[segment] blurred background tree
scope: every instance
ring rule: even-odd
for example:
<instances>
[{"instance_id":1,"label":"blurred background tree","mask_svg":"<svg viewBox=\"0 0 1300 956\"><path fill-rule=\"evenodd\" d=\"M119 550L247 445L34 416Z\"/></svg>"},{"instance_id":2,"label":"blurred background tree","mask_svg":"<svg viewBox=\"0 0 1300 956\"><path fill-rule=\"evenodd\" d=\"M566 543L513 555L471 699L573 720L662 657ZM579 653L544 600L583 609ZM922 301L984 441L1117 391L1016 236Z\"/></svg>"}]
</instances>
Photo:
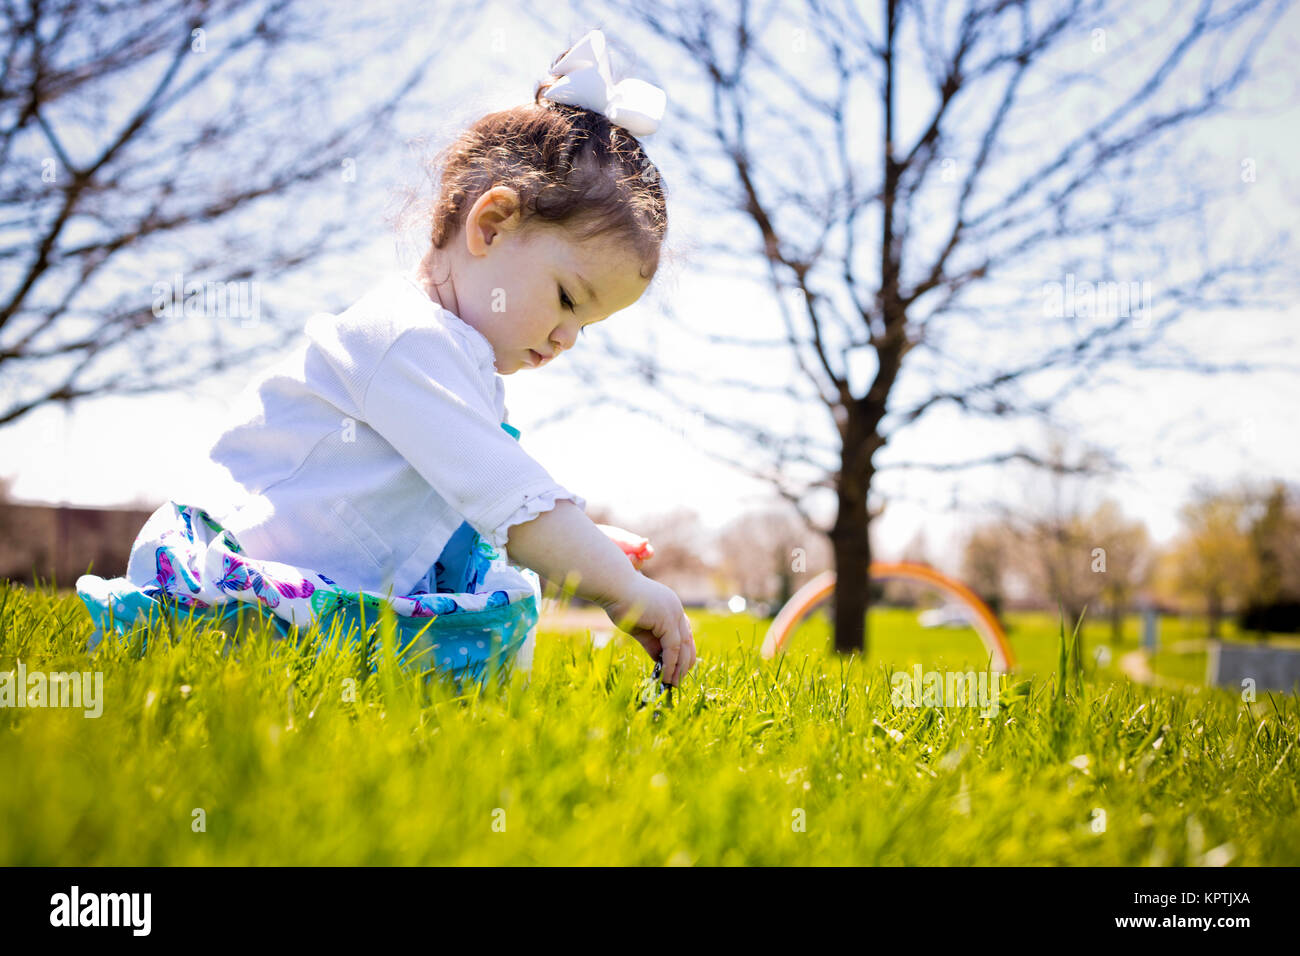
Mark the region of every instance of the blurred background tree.
<instances>
[{"instance_id":1,"label":"blurred background tree","mask_svg":"<svg viewBox=\"0 0 1300 956\"><path fill-rule=\"evenodd\" d=\"M1253 517L1247 535L1250 552L1250 577L1239 622L1243 630L1258 632L1261 636L1269 632L1300 632L1300 496L1284 482L1277 481L1253 495Z\"/></svg>"},{"instance_id":2,"label":"blurred background tree","mask_svg":"<svg viewBox=\"0 0 1300 956\"><path fill-rule=\"evenodd\" d=\"M774 505L768 508L748 512L725 524L718 534L718 551L721 570L730 589L751 601L773 603L778 608L790 599L795 590L831 565L829 542L821 532L810 528L787 506Z\"/></svg>"},{"instance_id":3,"label":"blurred background tree","mask_svg":"<svg viewBox=\"0 0 1300 956\"><path fill-rule=\"evenodd\" d=\"M1148 586L1151 578L1153 557L1150 537L1144 524L1126 517L1117 501L1108 498L1084 520L1084 536L1091 556L1098 547L1103 550L1104 570L1092 572L1099 575L1098 595L1110 621L1110 639L1113 644L1122 640L1124 615L1129 611L1137 594ZM1098 564L1094 556L1089 566L1093 570Z\"/></svg>"},{"instance_id":4,"label":"blurred background tree","mask_svg":"<svg viewBox=\"0 0 1300 956\"><path fill-rule=\"evenodd\" d=\"M1167 561L1169 580L1176 595L1189 600L1207 615L1208 636L1218 638L1220 622L1227 609L1242 607L1251 584L1251 552L1247 526L1246 500L1238 490L1222 491L1203 486L1197 488L1192 499L1181 510L1184 529L1171 547Z\"/></svg>"},{"instance_id":5,"label":"blurred background tree","mask_svg":"<svg viewBox=\"0 0 1300 956\"><path fill-rule=\"evenodd\" d=\"M1003 616L1006 597L1006 578L1016 556L1018 541L1004 524L986 523L977 526L968 533L963 549L962 572L963 582L983 600L1006 628Z\"/></svg>"}]
</instances>

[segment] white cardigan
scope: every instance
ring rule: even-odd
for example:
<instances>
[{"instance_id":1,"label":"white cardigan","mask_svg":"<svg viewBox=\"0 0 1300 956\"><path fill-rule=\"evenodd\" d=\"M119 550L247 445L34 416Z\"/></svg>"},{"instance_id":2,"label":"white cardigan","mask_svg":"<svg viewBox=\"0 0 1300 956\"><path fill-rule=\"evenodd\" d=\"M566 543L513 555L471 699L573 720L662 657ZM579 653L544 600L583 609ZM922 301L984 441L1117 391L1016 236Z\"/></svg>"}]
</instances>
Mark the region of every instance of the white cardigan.
<instances>
[{"instance_id":1,"label":"white cardigan","mask_svg":"<svg viewBox=\"0 0 1300 956\"><path fill-rule=\"evenodd\" d=\"M207 473L197 477L190 498L234 533L247 554L321 572L345 588L406 595L426 575L456 529L466 520L487 541L503 552L509 526L529 520L566 497L585 509L587 501L561 487L505 429L504 380L495 372L493 347L481 333L428 298L409 275L393 274L341 314L316 313L306 324L307 341L247 389L241 399L250 405L211 447Z\"/></svg>"}]
</instances>

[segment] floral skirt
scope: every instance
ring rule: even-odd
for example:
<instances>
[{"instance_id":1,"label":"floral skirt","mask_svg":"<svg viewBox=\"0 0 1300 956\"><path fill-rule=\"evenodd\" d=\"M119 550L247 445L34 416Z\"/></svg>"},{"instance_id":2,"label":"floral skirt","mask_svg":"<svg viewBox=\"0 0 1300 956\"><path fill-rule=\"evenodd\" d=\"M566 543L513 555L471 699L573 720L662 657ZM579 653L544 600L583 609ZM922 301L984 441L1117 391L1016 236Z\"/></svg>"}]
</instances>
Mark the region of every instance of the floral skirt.
<instances>
[{"instance_id":1,"label":"floral skirt","mask_svg":"<svg viewBox=\"0 0 1300 956\"><path fill-rule=\"evenodd\" d=\"M107 579L85 574L76 581L77 592L98 627L89 647L92 651L105 634L127 635L136 624L159 618L192 617L219 625L250 609L273 623L283 637L317 622L325 635L338 623L345 638L357 641L387 605L395 615L398 658L404 664L483 682L493 670L505 664L527 672L530 668L540 601L540 580L532 570L516 567L465 523L455 532L434 565L410 593L399 596L349 590L320 572L247 555L234 536L200 508L170 500L154 512L135 539L126 577Z\"/></svg>"}]
</instances>

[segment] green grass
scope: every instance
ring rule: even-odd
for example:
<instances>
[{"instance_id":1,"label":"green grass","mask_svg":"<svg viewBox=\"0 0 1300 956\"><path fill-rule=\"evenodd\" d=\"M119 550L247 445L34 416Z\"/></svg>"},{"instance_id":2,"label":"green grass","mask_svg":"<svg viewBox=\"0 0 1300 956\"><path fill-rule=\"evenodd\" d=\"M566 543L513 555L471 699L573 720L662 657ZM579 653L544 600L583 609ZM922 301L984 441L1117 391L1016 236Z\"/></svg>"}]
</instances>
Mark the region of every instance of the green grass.
<instances>
[{"instance_id":1,"label":"green grass","mask_svg":"<svg viewBox=\"0 0 1300 956\"><path fill-rule=\"evenodd\" d=\"M651 661L629 637L594 650L586 634L540 633L531 680L463 692L386 667L368 678L357 657L248 635L236 650L215 632L152 636L147 653L112 644L89 662L81 648L92 627L77 598L0 585L0 670L103 671L105 704L99 719L66 709L0 708L0 864L9 865L662 864L1294 865L1300 861L1298 702L1292 695L1262 694L1255 705L1223 690L1172 691L1136 685L1093 660L1105 628L1084 624L1081 650L1061 680L1062 622L1050 616L1017 616L1010 637L1021 664L993 718L971 708L893 706L889 676L895 670L981 667L985 652L969 630L920 629L912 612L880 608L869 618L872 653L847 659L828 654L825 617L809 620L783 657L765 662L758 653L766 623L742 616L693 614L700 662L660 715L635 703ZM348 678L358 679L354 701L343 692Z\"/></svg>"}]
</instances>

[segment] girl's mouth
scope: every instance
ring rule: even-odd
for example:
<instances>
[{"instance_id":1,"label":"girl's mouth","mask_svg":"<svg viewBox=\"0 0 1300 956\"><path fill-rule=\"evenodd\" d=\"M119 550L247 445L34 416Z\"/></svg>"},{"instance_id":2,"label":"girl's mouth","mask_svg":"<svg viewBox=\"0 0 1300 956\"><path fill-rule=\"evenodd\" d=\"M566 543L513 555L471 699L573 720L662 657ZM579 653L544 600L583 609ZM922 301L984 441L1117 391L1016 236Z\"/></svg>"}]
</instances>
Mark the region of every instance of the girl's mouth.
<instances>
[{"instance_id":1,"label":"girl's mouth","mask_svg":"<svg viewBox=\"0 0 1300 956\"><path fill-rule=\"evenodd\" d=\"M531 367L536 368L544 364L549 360L545 358L539 353L534 350L529 349L529 352Z\"/></svg>"}]
</instances>

